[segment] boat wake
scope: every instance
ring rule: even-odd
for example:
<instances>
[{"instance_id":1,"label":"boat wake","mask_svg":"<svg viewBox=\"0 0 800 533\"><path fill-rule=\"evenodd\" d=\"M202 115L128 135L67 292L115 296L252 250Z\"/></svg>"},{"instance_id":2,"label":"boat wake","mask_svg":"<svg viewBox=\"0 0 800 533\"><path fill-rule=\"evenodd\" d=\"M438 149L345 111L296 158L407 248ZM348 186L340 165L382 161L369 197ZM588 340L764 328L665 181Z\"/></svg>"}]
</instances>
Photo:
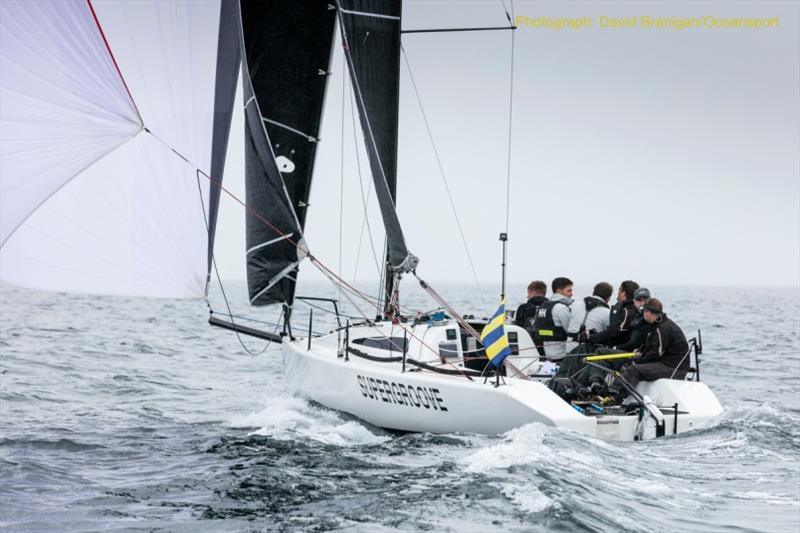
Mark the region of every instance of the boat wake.
<instances>
[{"instance_id":1,"label":"boat wake","mask_svg":"<svg viewBox=\"0 0 800 533\"><path fill-rule=\"evenodd\" d=\"M788 361L797 367L796 343L776 353L720 356L709 340L706 378L727 409L707 427L643 442L608 442L565 429L531 423L498 436L385 432L287 392L279 356L253 358L231 352L215 333L197 328L198 339L167 352L175 334L168 328L125 335L154 348L151 354L118 337L126 324L88 335L90 324L123 314L113 301L105 309L55 320L78 331L71 337L53 333L45 340L10 334L50 312L38 307L2 321L2 380L3 425L0 432L1 530L48 531L57 522L66 531L139 527L184 531L210 529L230 530L475 531L700 531L759 531L796 532L800 506L800 415L797 382L782 379ZM141 316L174 314L179 324L190 324L196 318L191 306L156 313L149 302L141 301ZM13 290L0 294L9 308L20 309L39 293ZM57 296L78 303L95 301L85 297ZM770 294L763 307L769 307L777 296ZM763 371L754 376L753 364Z\"/></svg>"},{"instance_id":2,"label":"boat wake","mask_svg":"<svg viewBox=\"0 0 800 533\"><path fill-rule=\"evenodd\" d=\"M338 446L352 446L378 444L390 440L391 436L370 429L361 422L348 418L344 415L310 403L306 400L286 392L269 400L269 405L260 411L235 417L230 423L231 428L257 428L248 435L268 436L280 440L310 439L324 444Z\"/></svg>"}]
</instances>

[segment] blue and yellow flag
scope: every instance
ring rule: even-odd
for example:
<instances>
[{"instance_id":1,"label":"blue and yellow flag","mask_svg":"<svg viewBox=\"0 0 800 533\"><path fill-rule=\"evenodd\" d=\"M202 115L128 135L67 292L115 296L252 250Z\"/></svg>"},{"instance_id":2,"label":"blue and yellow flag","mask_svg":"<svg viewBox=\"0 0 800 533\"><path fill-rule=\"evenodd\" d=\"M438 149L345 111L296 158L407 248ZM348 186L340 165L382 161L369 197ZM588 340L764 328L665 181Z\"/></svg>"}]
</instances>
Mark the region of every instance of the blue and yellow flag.
<instances>
[{"instance_id":1,"label":"blue and yellow flag","mask_svg":"<svg viewBox=\"0 0 800 533\"><path fill-rule=\"evenodd\" d=\"M480 339L485 349L486 356L491 362L494 367L498 367L507 356L511 355L511 351L504 327L505 321L505 307L506 301L504 297L500 305L489 322L483 329Z\"/></svg>"}]
</instances>

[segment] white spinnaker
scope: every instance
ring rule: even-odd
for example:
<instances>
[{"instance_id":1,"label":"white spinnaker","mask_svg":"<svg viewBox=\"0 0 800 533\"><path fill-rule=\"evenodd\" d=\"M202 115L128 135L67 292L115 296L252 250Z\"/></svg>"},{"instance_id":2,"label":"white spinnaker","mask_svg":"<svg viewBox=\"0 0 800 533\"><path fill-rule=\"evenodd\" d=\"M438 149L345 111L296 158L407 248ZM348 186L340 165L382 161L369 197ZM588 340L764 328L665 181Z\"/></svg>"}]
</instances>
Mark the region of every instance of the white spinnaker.
<instances>
[{"instance_id":1,"label":"white spinnaker","mask_svg":"<svg viewBox=\"0 0 800 533\"><path fill-rule=\"evenodd\" d=\"M0 166L0 195L3 199L0 214L0 245L45 200L79 172L134 135L142 128L138 114L115 67L92 14L86 2L41 1L31 2L11 0L0 3Z\"/></svg>"},{"instance_id":2,"label":"white spinnaker","mask_svg":"<svg viewBox=\"0 0 800 533\"><path fill-rule=\"evenodd\" d=\"M169 297L190 297L203 295L207 264L207 232L200 197L207 206L209 182L201 177L199 190L196 170L144 130L94 163L64 186L26 220L0 250L0 277L17 285L59 291ZM220 6L218 1L195 2L174 0L169 2L98 2L93 5L103 30L146 127L204 171L210 167L217 46Z\"/></svg>"}]
</instances>

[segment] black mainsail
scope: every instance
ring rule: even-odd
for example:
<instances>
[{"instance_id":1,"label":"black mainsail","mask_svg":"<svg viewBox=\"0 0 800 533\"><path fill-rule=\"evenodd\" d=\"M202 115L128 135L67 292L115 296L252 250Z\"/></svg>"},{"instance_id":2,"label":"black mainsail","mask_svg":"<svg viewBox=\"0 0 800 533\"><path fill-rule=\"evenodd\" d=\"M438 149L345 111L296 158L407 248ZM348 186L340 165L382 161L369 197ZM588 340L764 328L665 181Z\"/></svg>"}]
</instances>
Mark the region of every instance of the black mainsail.
<instances>
[{"instance_id":1,"label":"black mainsail","mask_svg":"<svg viewBox=\"0 0 800 533\"><path fill-rule=\"evenodd\" d=\"M391 271L404 272L414 270L417 260L407 249L395 207L396 199L400 62L401 10L401 0L338 0L339 20L348 67L355 93L355 97L377 195L387 236L387 259ZM387 279L392 279L389 271Z\"/></svg>"},{"instance_id":2,"label":"black mainsail","mask_svg":"<svg viewBox=\"0 0 800 533\"><path fill-rule=\"evenodd\" d=\"M278 303L292 304L298 266L303 257L304 245L302 239L332 48L336 11L327 0L274 0L268 1L240 0L241 13L245 112L246 202L270 221L269 227L252 212L246 214L247 274L251 305Z\"/></svg>"}]
</instances>

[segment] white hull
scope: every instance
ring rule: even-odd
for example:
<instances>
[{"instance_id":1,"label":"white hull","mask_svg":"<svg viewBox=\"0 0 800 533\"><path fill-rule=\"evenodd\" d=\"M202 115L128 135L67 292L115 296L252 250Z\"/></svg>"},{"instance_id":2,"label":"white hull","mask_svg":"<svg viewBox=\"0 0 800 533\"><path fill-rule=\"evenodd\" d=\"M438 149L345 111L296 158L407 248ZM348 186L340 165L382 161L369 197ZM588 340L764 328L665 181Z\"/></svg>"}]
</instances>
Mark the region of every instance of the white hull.
<instances>
[{"instance_id":1,"label":"white hull","mask_svg":"<svg viewBox=\"0 0 800 533\"><path fill-rule=\"evenodd\" d=\"M567 428L592 436L606 439L632 441L639 433L640 417L635 414L617 416L603 415L589 416L580 413L539 381L507 377L499 387L481 378L468 379L462 375L450 375L418 370L408 365L404 373L400 362L377 362L350 355L348 360L338 354L337 336L333 334L313 340L309 351L307 339L283 340L284 374L292 387L310 399L326 407L347 413L378 427L415 432L499 434L531 422ZM656 382L640 384L639 391L653 399L658 406L667 410L664 419L665 434L679 433L704 425L721 413L723 408L704 383L673 380L660 380ZM671 409L678 402L677 428ZM415 349L412 341L408 357Z\"/></svg>"}]
</instances>

